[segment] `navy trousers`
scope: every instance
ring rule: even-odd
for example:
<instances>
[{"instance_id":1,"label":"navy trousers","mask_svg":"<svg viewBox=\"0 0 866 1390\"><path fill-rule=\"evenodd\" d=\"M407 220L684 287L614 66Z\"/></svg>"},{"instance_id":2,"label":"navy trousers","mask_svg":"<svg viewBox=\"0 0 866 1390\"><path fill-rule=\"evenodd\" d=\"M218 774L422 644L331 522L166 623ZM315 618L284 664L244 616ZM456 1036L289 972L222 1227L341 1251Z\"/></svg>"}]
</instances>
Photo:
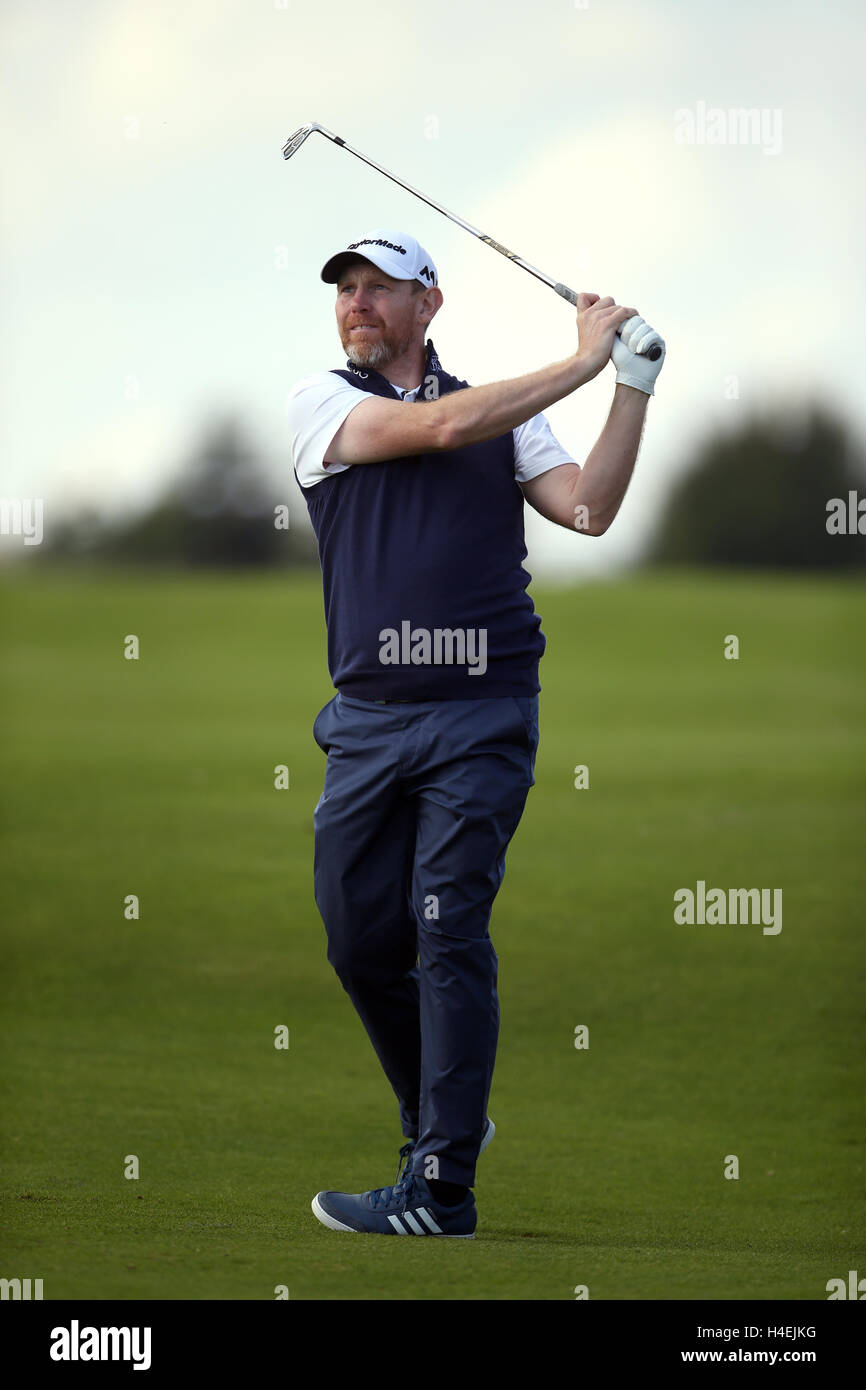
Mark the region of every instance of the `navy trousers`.
<instances>
[{"instance_id":1,"label":"navy trousers","mask_svg":"<svg viewBox=\"0 0 866 1390\"><path fill-rule=\"evenodd\" d=\"M417 1141L411 1169L418 1174L472 1187L484 1127L499 1031L497 959L488 931L492 905L504 875L506 850L519 822L534 775L538 736L538 696L398 703L362 700L337 693L317 715L313 737L328 757L323 792L315 811L315 895L328 937L328 958L357 1011L398 1100L403 1136Z\"/></svg>"}]
</instances>

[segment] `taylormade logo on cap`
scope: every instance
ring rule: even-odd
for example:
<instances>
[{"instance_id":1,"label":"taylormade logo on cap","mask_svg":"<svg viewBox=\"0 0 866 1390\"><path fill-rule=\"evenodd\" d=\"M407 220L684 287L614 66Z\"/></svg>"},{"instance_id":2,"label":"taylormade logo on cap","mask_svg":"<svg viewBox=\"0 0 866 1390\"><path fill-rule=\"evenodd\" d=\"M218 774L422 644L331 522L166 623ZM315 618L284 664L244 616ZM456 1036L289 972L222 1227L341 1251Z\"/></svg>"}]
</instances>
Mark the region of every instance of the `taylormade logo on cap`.
<instances>
[{"instance_id":1,"label":"taylormade logo on cap","mask_svg":"<svg viewBox=\"0 0 866 1390\"><path fill-rule=\"evenodd\" d=\"M375 245L385 247L404 255L406 254L406 248L395 244L380 238L374 239L370 238L366 238L358 242L352 243L351 242L348 249L352 250L364 245Z\"/></svg>"},{"instance_id":2,"label":"taylormade logo on cap","mask_svg":"<svg viewBox=\"0 0 866 1390\"><path fill-rule=\"evenodd\" d=\"M336 283L345 265L359 256L371 262L392 278L407 280L417 279L425 285L434 286L439 282L434 261L416 239L404 233L387 229L374 229L333 254L326 262L321 271L321 279L327 283Z\"/></svg>"}]
</instances>

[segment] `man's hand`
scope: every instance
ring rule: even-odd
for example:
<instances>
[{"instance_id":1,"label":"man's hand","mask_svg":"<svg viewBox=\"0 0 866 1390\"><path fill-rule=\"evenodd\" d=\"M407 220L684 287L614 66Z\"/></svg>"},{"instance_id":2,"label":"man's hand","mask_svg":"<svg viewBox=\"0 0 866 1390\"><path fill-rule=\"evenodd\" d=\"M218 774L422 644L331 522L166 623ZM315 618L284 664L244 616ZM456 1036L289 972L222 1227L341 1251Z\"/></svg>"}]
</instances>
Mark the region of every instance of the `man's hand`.
<instances>
[{"instance_id":1,"label":"man's hand","mask_svg":"<svg viewBox=\"0 0 866 1390\"><path fill-rule=\"evenodd\" d=\"M618 306L611 297L601 298L595 293L578 293L577 320L579 343L577 357L585 366L588 380L598 374L609 361L616 338L616 334L621 325L638 315L636 309Z\"/></svg>"},{"instance_id":2,"label":"man's hand","mask_svg":"<svg viewBox=\"0 0 866 1390\"><path fill-rule=\"evenodd\" d=\"M614 339L611 355L612 360L617 370L616 382L652 395L654 382L662 368L666 354L665 342L641 317L635 316L623 325L619 336ZM655 343L661 347L661 355L654 362L640 351Z\"/></svg>"}]
</instances>

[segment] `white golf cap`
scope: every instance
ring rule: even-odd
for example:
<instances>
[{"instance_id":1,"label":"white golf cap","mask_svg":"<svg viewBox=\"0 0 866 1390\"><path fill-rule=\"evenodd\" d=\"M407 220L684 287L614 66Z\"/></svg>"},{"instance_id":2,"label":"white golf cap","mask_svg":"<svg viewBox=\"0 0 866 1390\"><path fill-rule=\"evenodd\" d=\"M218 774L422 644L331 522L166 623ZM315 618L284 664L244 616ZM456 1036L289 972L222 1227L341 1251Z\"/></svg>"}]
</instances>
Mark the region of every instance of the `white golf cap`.
<instances>
[{"instance_id":1,"label":"white golf cap","mask_svg":"<svg viewBox=\"0 0 866 1390\"><path fill-rule=\"evenodd\" d=\"M403 280L418 280L427 286L437 286L438 278L436 268L428 252L411 236L402 232L380 228L372 230L332 255L322 268L321 279L327 283L336 283L345 264L360 257L370 261L390 277Z\"/></svg>"}]
</instances>

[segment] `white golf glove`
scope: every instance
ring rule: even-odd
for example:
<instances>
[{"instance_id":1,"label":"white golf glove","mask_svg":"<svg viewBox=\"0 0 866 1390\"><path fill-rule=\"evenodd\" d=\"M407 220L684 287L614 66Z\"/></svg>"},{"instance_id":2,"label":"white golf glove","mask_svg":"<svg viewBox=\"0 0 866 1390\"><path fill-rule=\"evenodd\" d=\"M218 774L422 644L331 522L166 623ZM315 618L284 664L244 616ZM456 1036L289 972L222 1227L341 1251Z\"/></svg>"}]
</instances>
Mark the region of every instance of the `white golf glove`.
<instances>
[{"instance_id":1,"label":"white golf glove","mask_svg":"<svg viewBox=\"0 0 866 1390\"><path fill-rule=\"evenodd\" d=\"M650 395L654 394L653 385L664 363L666 352L665 345L659 334L639 316L635 315L624 322L614 340L611 358L616 369L616 382L641 390ZM645 355L640 355L642 350L656 343L663 349L657 360L652 361Z\"/></svg>"}]
</instances>

